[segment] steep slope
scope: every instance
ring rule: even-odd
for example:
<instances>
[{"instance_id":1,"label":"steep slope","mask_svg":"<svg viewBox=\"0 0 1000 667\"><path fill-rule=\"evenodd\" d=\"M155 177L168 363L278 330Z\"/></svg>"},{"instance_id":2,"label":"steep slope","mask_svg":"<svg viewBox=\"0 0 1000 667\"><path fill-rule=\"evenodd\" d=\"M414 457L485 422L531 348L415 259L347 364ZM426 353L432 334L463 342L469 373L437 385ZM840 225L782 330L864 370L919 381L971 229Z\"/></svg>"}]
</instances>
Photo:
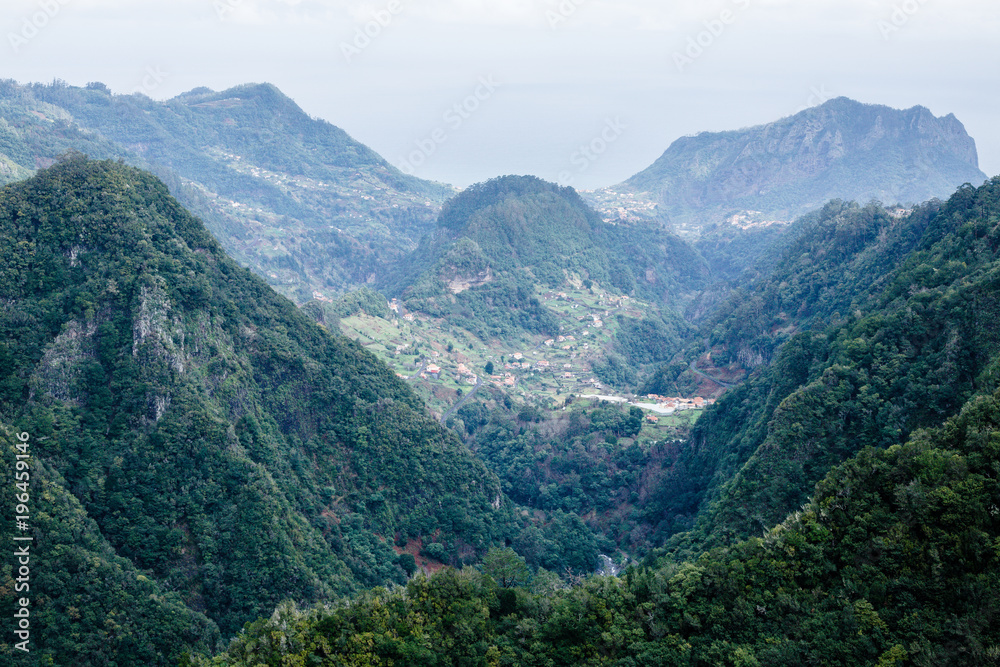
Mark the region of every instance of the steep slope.
<instances>
[{"instance_id":1,"label":"steep slope","mask_svg":"<svg viewBox=\"0 0 1000 667\"><path fill-rule=\"evenodd\" d=\"M439 206L452 189L402 174L374 152L329 123L308 117L295 103L271 85L243 85L219 93L201 88L160 103L140 94L114 95L100 83L81 88L61 84L21 86L10 81L0 84L0 109L8 138L0 150L15 167L8 169L8 181L51 162L69 147L97 158L116 157L160 175L183 204L200 216L228 251L288 296L302 302L311 298L314 291L335 294L364 283L383 266L409 251L431 226Z\"/></svg>"},{"instance_id":2,"label":"steep slope","mask_svg":"<svg viewBox=\"0 0 1000 667\"><path fill-rule=\"evenodd\" d=\"M72 150L83 152L97 159L117 158L124 154L123 148L95 132L89 131L74 123L72 116L66 110L38 99L29 89L8 80L0 81L0 185L30 177L35 170L53 165L58 156Z\"/></svg>"},{"instance_id":3,"label":"steep slope","mask_svg":"<svg viewBox=\"0 0 1000 667\"><path fill-rule=\"evenodd\" d=\"M690 362L714 377L724 375L733 378L772 362L776 350L798 332L822 329L845 321L850 314L868 311L877 301L896 271L920 243L929 223L939 211L942 203L935 200L908 211L885 208L873 202L865 206L834 200L817 212L805 216L768 240L760 235L742 239L738 234L726 240L726 234L713 227L697 244L712 243L717 261L732 252L727 243L756 256L726 288L717 288L702 295L697 316L699 331L682 355L686 362L663 366L645 381L640 393L670 395Z\"/></svg>"},{"instance_id":4,"label":"steep slope","mask_svg":"<svg viewBox=\"0 0 1000 667\"><path fill-rule=\"evenodd\" d=\"M738 362L749 368L769 362L775 349L798 330L821 329L858 311L867 312L873 308L901 265L920 244L929 225L941 208L941 202L933 201L905 213L893 213L876 204L864 206L835 200L816 213L799 220L758 264L759 276L735 289L729 300L703 322L702 329L718 363Z\"/></svg>"},{"instance_id":5,"label":"steep slope","mask_svg":"<svg viewBox=\"0 0 1000 667\"><path fill-rule=\"evenodd\" d=\"M994 179L979 189L961 188L946 204L919 211L907 222L899 221L899 234L879 234L871 253L859 252L860 264L879 256L886 262L881 275L847 275L845 301L853 310L826 327L795 334L779 347L772 363L759 368L744 385L730 391L701 419L673 464L664 469L657 493L648 500L648 517L659 521L664 535L688 528L695 519L694 530L674 540L674 547L695 554L707 545L725 544L769 527L805 500L814 484L832 467L866 446L888 447L905 441L913 432L939 424L976 393L995 389L1000 351L998 284L1000 261L1000 180ZM821 289L809 297L818 309L824 307ZM804 267L807 285L817 276ZM894 235L898 252L873 252L891 248ZM825 306L835 308L836 298Z\"/></svg>"},{"instance_id":6,"label":"steep slope","mask_svg":"<svg viewBox=\"0 0 1000 667\"><path fill-rule=\"evenodd\" d=\"M554 333L554 323L534 297L534 288L555 289L572 284L598 287L612 294L640 296L678 309L708 275L705 264L694 249L677 237L650 225L607 225L587 206L575 191L528 176L506 176L473 186L447 202L439 217L436 230L386 284L387 290L406 299L411 307L434 315L472 313L484 335L491 338L518 329L541 333ZM669 316L677 326L683 326L675 316Z\"/></svg>"},{"instance_id":7,"label":"steep slope","mask_svg":"<svg viewBox=\"0 0 1000 667\"><path fill-rule=\"evenodd\" d=\"M493 476L451 435L427 417L419 400L392 372L357 345L326 332L224 254L202 225L181 208L156 178L127 166L74 158L0 191L0 369L0 418L35 438L34 455L75 498L111 547L166 591L175 591L191 610L205 613L228 635L287 598L309 603L366 586L405 580L407 564L398 559L392 543L434 542L436 557L457 563L509 534L510 511ZM119 656L119 664L140 664L140 660Z\"/></svg>"},{"instance_id":8,"label":"steep slope","mask_svg":"<svg viewBox=\"0 0 1000 667\"><path fill-rule=\"evenodd\" d=\"M996 505L1000 487L1000 395L986 395L969 402L958 418L885 451L868 450L826 475L811 501L764 536L703 555L695 561L627 571L620 577L595 577L571 588L555 587L542 575L528 586L512 586L495 560L483 565L483 571L443 571L434 577L413 579L404 591L373 591L340 608L302 612L287 608L256 624L221 656L198 664L245 666L261 664L406 664L566 666L630 665L842 665L846 667L916 665L1000 665L1000 511Z\"/></svg>"},{"instance_id":9,"label":"steep slope","mask_svg":"<svg viewBox=\"0 0 1000 667\"><path fill-rule=\"evenodd\" d=\"M176 666L184 653L214 650L222 645L217 625L203 614L190 609L176 592L167 592L131 562L117 555L59 474L36 457L28 460L28 469L19 471L25 487L14 487L17 455L38 448L27 432L16 435L11 429L0 425L0 475L11 482L0 486L0 497L7 507L15 508L27 493L30 531L15 531L13 521L5 521L0 528L0 539L18 551L27 546L28 575L19 572L20 558L5 558L0 573L0 598L10 611L21 607L14 599L29 599L30 627L26 647L35 663L13 646L23 640L14 633L16 621L10 613L4 623L4 637L0 646L5 655L20 655L21 664L67 664L97 667L120 662L120 656L128 656L136 664Z\"/></svg>"},{"instance_id":10,"label":"steep slope","mask_svg":"<svg viewBox=\"0 0 1000 667\"><path fill-rule=\"evenodd\" d=\"M981 184L987 177L979 170L976 144L953 114L939 119L922 106L902 111L883 106L862 104L846 98L838 98L773 123L741 130L684 137L674 142L654 164L613 189L618 192L643 193L659 206L657 214L674 228L694 231L731 215L749 212L772 219L791 220L835 198L865 203L874 198L887 204L920 202L946 196L963 183Z\"/></svg>"}]
</instances>

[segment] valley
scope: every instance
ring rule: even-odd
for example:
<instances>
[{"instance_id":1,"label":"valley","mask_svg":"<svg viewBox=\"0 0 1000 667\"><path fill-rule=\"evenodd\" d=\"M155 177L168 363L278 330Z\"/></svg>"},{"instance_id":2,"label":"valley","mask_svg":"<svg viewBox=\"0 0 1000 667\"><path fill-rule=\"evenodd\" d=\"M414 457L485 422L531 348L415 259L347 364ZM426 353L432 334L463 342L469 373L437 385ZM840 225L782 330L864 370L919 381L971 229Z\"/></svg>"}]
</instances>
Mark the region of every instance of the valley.
<instances>
[{"instance_id":1,"label":"valley","mask_svg":"<svg viewBox=\"0 0 1000 667\"><path fill-rule=\"evenodd\" d=\"M33 566L42 572L32 613L43 648L32 665L528 665L995 664L1000 644L1000 479L1000 178L965 186L953 179L979 177L974 144L956 118L837 101L767 126L680 140L653 166L622 185L585 194L532 176L499 176L460 191L404 175L338 128L308 116L272 85L194 90L164 102L112 94L103 86L27 85L0 84L0 175L0 353L0 472L12 477L18 433L32 438ZM10 602L15 572L7 561L0 570L0 598ZM0 486L0 501L15 506L15 488ZM889 192L892 204L851 198Z\"/></svg>"},{"instance_id":2,"label":"valley","mask_svg":"<svg viewBox=\"0 0 1000 667\"><path fill-rule=\"evenodd\" d=\"M567 398L583 398L612 395L615 400L639 400L634 394L618 394L616 389L602 382L594 373L593 365L603 363L614 348L619 316L641 320L651 308L649 304L633 299L605 295L599 291L568 288L563 292L538 291L537 298L556 317L559 333L555 338L525 333L518 339L482 340L470 331L449 325L447 320L408 311L396 301L390 319L375 317L363 313L340 319L341 332L381 358L399 375L416 387L434 414L441 416L454 409L456 404L484 385L503 390L522 401L551 411L562 409ZM717 396L721 387L699 387L706 399Z\"/></svg>"}]
</instances>

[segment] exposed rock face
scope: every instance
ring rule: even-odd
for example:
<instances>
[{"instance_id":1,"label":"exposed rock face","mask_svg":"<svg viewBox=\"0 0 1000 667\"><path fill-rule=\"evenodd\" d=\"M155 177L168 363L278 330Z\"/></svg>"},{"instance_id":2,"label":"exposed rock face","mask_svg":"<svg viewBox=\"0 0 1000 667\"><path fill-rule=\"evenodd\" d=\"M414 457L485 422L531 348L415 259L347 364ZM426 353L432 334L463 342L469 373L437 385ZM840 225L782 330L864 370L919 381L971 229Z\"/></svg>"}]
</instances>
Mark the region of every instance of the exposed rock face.
<instances>
[{"instance_id":1,"label":"exposed rock face","mask_svg":"<svg viewBox=\"0 0 1000 667\"><path fill-rule=\"evenodd\" d=\"M659 205L660 215L676 227L696 230L705 224L721 221L724 215L749 210L789 220L836 198L866 202L874 198L886 204L916 202L949 195L965 181L979 185L987 177L979 170L976 144L954 114L939 118L921 106L902 111L883 106L862 104L846 98L839 98L770 124L728 132L706 133L678 139L655 163L614 190L645 194Z\"/></svg>"},{"instance_id":2,"label":"exposed rock face","mask_svg":"<svg viewBox=\"0 0 1000 667\"><path fill-rule=\"evenodd\" d=\"M92 337L96 330L92 323L82 324L77 321L71 321L64 327L63 331L46 349L38 366L32 376L31 386L34 395L40 393L73 405L78 404L78 397L75 389L75 385L79 377L81 361L94 355Z\"/></svg>"},{"instance_id":3,"label":"exposed rock face","mask_svg":"<svg viewBox=\"0 0 1000 667\"><path fill-rule=\"evenodd\" d=\"M452 294L459 294L469 289L489 283L493 281L493 275L491 267L487 267L485 270L471 276L457 276L448 282L447 287Z\"/></svg>"}]
</instances>

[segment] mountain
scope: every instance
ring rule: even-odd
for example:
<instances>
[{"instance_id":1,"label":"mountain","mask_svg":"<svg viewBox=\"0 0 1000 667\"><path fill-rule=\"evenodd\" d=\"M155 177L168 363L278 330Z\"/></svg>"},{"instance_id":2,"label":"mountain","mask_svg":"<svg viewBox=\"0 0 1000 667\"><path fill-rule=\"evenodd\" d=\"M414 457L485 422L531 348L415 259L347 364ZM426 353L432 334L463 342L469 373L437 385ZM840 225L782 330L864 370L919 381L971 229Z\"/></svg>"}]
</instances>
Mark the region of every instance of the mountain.
<instances>
[{"instance_id":1,"label":"mountain","mask_svg":"<svg viewBox=\"0 0 1000 667\"><path fill-rule=\"evenodd\" d=\"M441 203L453 191L448 187L407 176L339 128L309 116L278 89L268 84L248 84L217 93L202 87L160 103L141 94L117 95L98 82L81 89L58 82L25 86L0 81L0 173L9 182L49 164L70 148L97 158L118 158L157 174L185 206L201 217L226 250L287 296L304 303L316 292L338 294L368 282L378 271L411 250L432 225Z\"/></svg>"},{"instance_id":2,"label":"mountain","mask_svg":"<svg viewBox=\"0 0 1000 667\"><path fill-rule=\"evenodd\" d=\"M866 205L833 200L816 213L805 216L791 225L779 239L772 239L749 269L744 271L729 295L699 321L701 344L711 350L711 361L715 366L738 365L747 370L770 363L777 348L798 332L809 329L820 330L856 312L867 312L874 307L894 273L919 245L930 223L940 212L941 202L932 201L908 211L888 210L874 202Z\"/></svg>"},{"instance_id":3,"label":"mountain","mask_svg":"<svg viewBox=\"0 0 1000 667\"><path fill-rule=\"evenodd\" d=\"M697 252L681 239L652 225L611 225L602 221L574 190L527 176L506 176L472 186L447 202L441 211L434 234L425 239L407 262L403 262L384 287L389 293L405 299L412 309L438 316L447 315L486 338L496 338L516 330L547 334L559 333L554 321L536 297L536 289L557 290L570 286L583 286L620 295L642 296L678 308L698 288L707 275L707 268Z\"/></svg>"},{"instance_id":4,"label":"mountain","mask_svg":"<svg viewBox=\"0 0 1000 667\"><path fill-rule=\"evenodd\" d=\"M635 494L662 536L675 536L641 564L567 585L510 550L492 549L478 567L412 578L404 590L372 590L337 608L301 611L287 605L253 625L220 656L194 659L201 665L301 664L734 665L808 665L1000 664L1000 402L1000 177L977 188L963 186L946 202L932 202L905 215L891 216L881 207L833 202L795 228L788 244L777 249L778 266L755 287L782 303L803 305L802 330L776 344L774 357L705 412L689 439L660 460L660 475ZM512 467L551 451L501 446ZM593 473L587 470L575 483L592 488ZM628 416L612 408L603 419L628 421ZM616 478L632 473L616 461ZM724 311L740 307L736 301L719 306ZM519 491L534 492L533 479Z\"/></svg>"},{"instance_id":5,"label":"mountain","mask_svg":"<svg viewBox=\"0 0 1000 667\"><path fill-rule=\"evenodd\" d=\"M418 557L458 564L515 535L516 524L496 478L455 437L432 420L415 394L383 364L356 344L324 330L226 254L200 222L183 209L153 175L111 161L92 162L77 155L0 191L0 424L30 435L32 570L39 579L32 588L36 664L174 664L184 647L209 646L289 599L308 605L376 585L405 582ZM0 575L3 604L12 605L12 559L5 559ZM12 523L6 522L0 536L11 545ZM15 441L5 430L5 457Z\"/></svg>"},{"instance_id":6,"label":"mountain","mask_svg":"<svg viewBox=\"0 0 1000 667\"><path fill-rule=\"evenodd\" d=\"M1000 261L997 220L1000 179L993 179L980 188L963 187L945 203L933 202L901 218L892 218L874 208L830 204L776 264L775 275L721 308L718 331L739 341L738 352L717 344L711 356L738 356L754 370L743 384L728 391L700 420L672 464L664 467L656 492L648 500L647 515L665 536L676 533L671 546L689 555L754 534L772 525L806 500L813 487L830 469L867 447L892 448L921 430L939 425L975 396L996 389L1000 359L1000 335L992 324L1000 314L996 281Z\"/></svg>"},{"instance_id":7,"label":"mountain","mask_svg":"<svg viewBox=\"0 0 1000 667\"><path fill-rule=\"evenodd\" d=\"M873 199L889 204L920 203L936 197L946 197L964 183L981 184L987 177L979 170L976 144L954 114L939 118L922 106L900 111L885 106L864 104L841 97L772 123L734 131L705 133L678 139L652 165L609 191L639 195L658 205L657 216L678 231L696 232L704 226L735 215L754 221L790 221L836 198L866 203Z\"/></svg>"},{"instance_id":8,"label":"mountain","mask_svg":"<svg viewBox=\"0 0 1000 667\"><path fill-rule=\"evenodd\" d=\"M195 663L217 667L269 664L557 665L561 666L762 665L996 665L1000 660L1000 521L996 502L1000 489L1000 395L985 394L969 402L959 415L888 450L869 449L827 474L808 503L761 536L703 554L697 560L632 567L617 576L596 576L567 588L542 571L529 581L515 555L495 549L478 570L446 570L431 577L416 577L398 591L374 590L339 607L304 611L285 606L251 626L222 655Z\"/></svg>"}]
</instances>

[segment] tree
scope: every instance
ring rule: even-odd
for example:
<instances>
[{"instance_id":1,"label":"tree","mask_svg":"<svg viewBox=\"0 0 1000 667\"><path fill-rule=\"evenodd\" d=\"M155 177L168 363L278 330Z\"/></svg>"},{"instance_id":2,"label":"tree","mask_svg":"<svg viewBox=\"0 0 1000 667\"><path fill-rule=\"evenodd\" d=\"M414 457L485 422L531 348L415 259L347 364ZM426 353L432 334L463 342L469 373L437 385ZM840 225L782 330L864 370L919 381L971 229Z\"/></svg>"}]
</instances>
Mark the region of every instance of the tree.
<instances>
[{"instance_id":1,"label":"tree","mask_svg":"<svg viewBox=\"0 0 1000 667\"><path fill-rule=\"evenodd\" d=\"M397 562L399 565L408 576L412 576L417 570L417 565L414 556L408 553L403 553L397 558Z\"/></svg>"},{"instance_id":2,"label":"tree","mask_svg":"<svg viewBox=\"0 0 1000 667\"><path fill-rule=\"evenodd\" d=\"M491 547L484 558L482 565L483 572L490 577L503 588L509 588L524 585L529 577L529 571L524 559L519 556L510 548L503 548Z\"/></svg>"},{"instance_id":3,"label":"tree","mask_svg":"<svg viewBox=\"0 0 1000 667\"><path fill-rule=\"evenodd\" d=\"M493 375L495 370L495 367L492 361L488 361L485 366L484 370L487 375Z\"/></svg>"}]
</instances>

